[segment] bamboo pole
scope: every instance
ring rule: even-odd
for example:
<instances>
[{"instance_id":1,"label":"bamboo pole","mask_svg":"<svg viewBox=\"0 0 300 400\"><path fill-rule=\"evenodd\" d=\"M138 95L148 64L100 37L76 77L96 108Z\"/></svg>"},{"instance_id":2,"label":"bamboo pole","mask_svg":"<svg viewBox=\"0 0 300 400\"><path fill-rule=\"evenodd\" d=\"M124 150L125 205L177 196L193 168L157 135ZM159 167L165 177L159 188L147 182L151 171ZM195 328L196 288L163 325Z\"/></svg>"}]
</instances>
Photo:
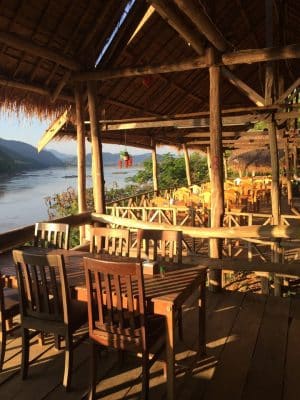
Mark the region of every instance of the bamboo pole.
<instances>
[{"instance_id":1,"label":"bamboo pole","mask_svg":"<svg viewBox=\"0 0 300 400\"><path fill-rule=\"evenodd\" d=\"M77 183L78 191L78 212L81 213L87 211L86 194L86 163L85 140L85 128L84 124L83 103L83 97L82 88L77 84L74 92L75 96L76 112L76 118L77 140L77 171L78 179ZM83 244L85 236L85 226L80 226L80 244Z\"/></svg>"},{"instance_id":2,"label":"bamboo pole","mask_svg":"<svg viewBox=\"0 0 300 400\"><path fill-rule=\"evenodd\" d=\"M289 152L288 141L286 140L284 148L285 160L286 171L287 187L287 193L288 203L289 207L292 207L292 189L291 176L292 178L291 171L291 164L289 156Z\"/></svg>"},{"instance_id":3,"label":"bamboo pole","mask_svg":"<svg viewBox=\"0 0 300 400\"><path fill-rule=\"evenodd\" d=\"M184 157L185 161L185 165L187 181L187 185L190 186L192 185L191 176L190 167L190 163L188 149L186 145L187 144L183 144L182 148L183 148Z\"/></svg>"},{"instance_id":4,"label":"bamboo pole","mask_svg":"<svg viewBox=\"0 0 300 400\"><path fill-rule=\"evenodd\" d=\"M92 82L87 82L88 104L90 120L91 123L90 128L91 132L92 154L92 171L93 185L94 207L96 212L103 213L105 212L105 204L104 181L103 165L102 154L102 145L101 141L99 121L97 109L97 98L95 90L95 86Z\"/></svg>"},{"instance_id":5,"label":"bamboo pole","mask_svg":"<svg viewBox=\"0 0 300 400\"><path fill-rule=\"evenodd\" d=\"M221 226L224 212L224 197L223 174L222 147L222 127L220 105L220 67L214 66L209 67L210 85L210 128L211 136L210 140L211 170L211 228L217 228ZM221 275L220 271L211 271L209 275L209 283L212 291L217 291L221 289ZM210 239L210 257L215 258L221 258L220 241L215 239Z\"/></svg>"},{"instance_id":6,"label":"bamboo pole","mask_svg":"<svg viewBox=\"0 0 300 400\"><path fill-rule=\"evenodd\" d=\"M157 158L156 149L156 145L154 145L154 149L152 149L152 164L153 182L153 189L156 196L158 193L158 184L157 167Z\"/></svg>"}]
</instances>

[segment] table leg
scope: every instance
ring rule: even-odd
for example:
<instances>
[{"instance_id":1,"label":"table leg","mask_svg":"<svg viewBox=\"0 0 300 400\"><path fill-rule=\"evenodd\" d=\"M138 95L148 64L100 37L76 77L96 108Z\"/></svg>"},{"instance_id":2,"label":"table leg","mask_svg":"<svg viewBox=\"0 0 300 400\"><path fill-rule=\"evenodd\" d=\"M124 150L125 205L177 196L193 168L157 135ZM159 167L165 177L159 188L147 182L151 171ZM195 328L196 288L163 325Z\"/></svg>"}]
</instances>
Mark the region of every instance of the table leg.
<instances>
[{"instance_id":1,"label":"table leg","mask_svg":"<svg viewBox=\"0 0 300 400\"><path fill-rule=\"evenodd\" d=\"M175 322L174 313L174 309L173 305L167 305L166 308L166 353L167 361L166 359L167 367L167 400L174 400L175 396L175 360L174 337L174 320Z\"/></svg>"},{"instance_id":2,"label":"table leg","mask_svg":"<svg viewBox=\"0 0 300 400\"><path fill-rule=\"evenodd\" d=\"M199 292L198 309L198 321L199 325L198 340L198 346L199 354L202 355L206 354L206 283L202 282L199 288L200 294Z\"/></svg>"}]
</instances>

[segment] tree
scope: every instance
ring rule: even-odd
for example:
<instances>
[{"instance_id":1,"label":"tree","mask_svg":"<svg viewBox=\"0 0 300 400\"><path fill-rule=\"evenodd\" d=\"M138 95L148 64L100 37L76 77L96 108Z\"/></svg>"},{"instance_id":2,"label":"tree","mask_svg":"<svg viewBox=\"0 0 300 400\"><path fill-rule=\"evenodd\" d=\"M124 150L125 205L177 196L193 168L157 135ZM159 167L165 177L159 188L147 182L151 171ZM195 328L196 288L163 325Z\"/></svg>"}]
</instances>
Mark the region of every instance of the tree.
<instances>
[{"instance_id":1,"label":"tree","mask_svg":"<svg viewBox=\"0 0 300 400\"><path fill-rule=\"evenodd\" d=\"M159 158L158 167L158 180L160 188L167 188L187 185L184 156L176 157L170 153L167 153ZM196 183L208 179L208 170L206 158L197 153L192 153L190 157L191 174L193 183ZM150 158L144 162L144 168L132 177L128 178L128 180L137 184L151 184L153 179L152 170L152 160Z\"/></svg>"}]
</instances>

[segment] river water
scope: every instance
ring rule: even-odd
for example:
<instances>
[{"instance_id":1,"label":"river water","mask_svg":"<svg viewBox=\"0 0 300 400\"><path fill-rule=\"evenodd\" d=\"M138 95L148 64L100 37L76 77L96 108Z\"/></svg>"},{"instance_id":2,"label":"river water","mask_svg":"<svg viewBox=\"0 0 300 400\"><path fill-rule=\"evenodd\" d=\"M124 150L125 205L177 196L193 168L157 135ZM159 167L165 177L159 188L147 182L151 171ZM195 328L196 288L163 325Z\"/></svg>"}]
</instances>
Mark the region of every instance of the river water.
<instances>
[{"instance_id":1,"label":"river water","mask_svg":"<svg viewBox=\"0 0 300 400\"><path fill-rule=\"evenodd\" d=\"M29 171L9 177L0 177L0 232L4 232L19 227L31 224L48 218L47 210L44 198L65 191L70 187L77 188L77 171L76 167L65 167L63 168L58 168ZM111 166L105 166L104 169L105 182L107 190L116 184L120 188L126 186L127 183L125 179L137 173L138 169L135 167L120 171L117 167ZM87 172L87 187L92 187L91 173L90 168Z\"/></svg>"}]
</instances>

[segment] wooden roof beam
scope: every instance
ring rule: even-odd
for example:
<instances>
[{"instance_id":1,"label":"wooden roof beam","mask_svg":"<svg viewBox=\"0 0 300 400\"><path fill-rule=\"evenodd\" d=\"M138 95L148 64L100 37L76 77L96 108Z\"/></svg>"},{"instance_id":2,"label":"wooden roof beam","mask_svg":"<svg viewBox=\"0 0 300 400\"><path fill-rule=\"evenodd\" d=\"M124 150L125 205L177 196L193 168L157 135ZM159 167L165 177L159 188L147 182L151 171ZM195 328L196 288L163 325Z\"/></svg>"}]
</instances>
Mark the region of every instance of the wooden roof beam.
<instances>
[{"instance_id":1,"label":"wooden roof beam","mask_svg":"<svg viewBox=\"0 0 300 400\"><path fill-rule=\"evenodd\" d=\"M243 50L225 54L222 55L222 63L225 65L250 64L255 63L273 61L280 60L295 59L300 58L300 45L298 44L289 45L280 47L271 47L259 49L253 49Z\"/></svg>"},{"instance_id":2,"label":"wooden roof beam","mask_svg":"<svg viewBox=\"0 0 300 400\"><path fill-rule=\"evenodd\" d=\"M9 87L22 90L31 92L39 95L44 96L51 98L51 94L52 95L50 90L40 86L31 84L24 83L12 80L2 77L0 77L0 86ZM70 103L74 103L74 99L73 96L69 96L60 94L59 97L60 100L66 101Z\"/></svg>"},{"instance_id":3,"label":"wooden roof beam","mask_svg":"<svg viewBox=\"0 0 300 400\"><path fill-rule=\"evenodd\" d=\"M103 124L108 131L129 130L138 129L161 128L174 127L178 129L188 129L204 127L209 127L209 117L199 117L201 118L180 119L151 121L141 122L133 122L114 124ZM224 126L237 125L242 125L250 123L254 123L259 121L266 120L269 116L269 114L261 113L263 114L250 114L234 116L226 116L222 118L222 123ZM85 122L89 125L89 120Z\"/></svg>"},{"instance_id":4,"label":"wooden roof beam","mask_svg":"<svg viewBox=\"0 0 300 400\"><path fill-rule=\"evenodd\" d=\"M200 37L187 22L170 1L166 0L149 0L149 1L155 9L155 10L173 29L177 31L184 40L191 45L198 54L201 55L204 53L204 49L202 41Z\"/></svg>"},{"instance_id":5,"label":"wooden roof beam","mask_svg":"<svg viewBox=\"0 0 300 400\"><path fill-rule=\"evenodd\" d=\"M198 29L217 50L224 52L229 48L233 49L233 47L224 37L201 6L193 0L175 0L175 2L182 12L184 12L195 25Z\"/></svg>"},{"instance_id":6,"label":"wooden roof beam","mask_svg":"<svg viewBox=\"0 0 300 400\"><path fill-rule=\"evenodd\" d=\"M299 86L300 86L300 78L297 78L290 87L277 99L277 101L279 104L284 102L287 97Z\"/></svg>"},{"instance_id":7,"label":"wooden roof beam","mask_svg":"<svg viewBox=\"0 0 300 400\"><path fill-rule=\"evenodd\" d=\"M222 68L222 74L230 83L236 87L244 94L253 102L259 107L265 106L265 102L264 98L251 88L244 82L226 68Z\"/></svg>"},{"instance_id":8,"label":"wooden roof beam","mask_svg":"<svg viewBox=\"0 0 300 400\"><path fill-rule=\"evenodd\" d=\"M127 67L112 69L102 70L90 72L84 72L73 74L73 81L82 81L93 80L97 81L131 77L159 74L175 72L183 71L187 71L200 68L206 68L208 65L206 56L200 56L193 59L175 63L167 64L151 65L143 66Z\"/></svg>"},{"instance_id":9,"label":"wooden roof beam","mask_svg":"<svg viewBox=\"0 0 300 400\"><path fill-rule=\"evenodd\" d=\"M73 71L78 71L82 68L79 63L72 59L64 56L46 47L41 46L37 45L30 41L26 40L19 36L15 34L6 32L0 32L0 42L4 42L7 45L29 53L35 56L43 58L57 63Z\"/></svg>"},{"instance_id":10,"label":"wooden roof beam","mask_svg":"<svg viewBox=\"0 0 300 400\"><path fill-rule=\"evenodd\" d=\"M183 61L177 63L141 66L126 67L115 69L74 73L72 77L73 81L84 81L93 80L98 81L132 77L175 72L180 72L206 68L210 66L208 54ZM296 44L280 47L257 49L252 49L244 50L223 54L220 60L216 62L216 65L224 66L225 65L248 64L272 61L290 59L296 59L300 58L300 44Z\"/></svg>"}]
</instances>

